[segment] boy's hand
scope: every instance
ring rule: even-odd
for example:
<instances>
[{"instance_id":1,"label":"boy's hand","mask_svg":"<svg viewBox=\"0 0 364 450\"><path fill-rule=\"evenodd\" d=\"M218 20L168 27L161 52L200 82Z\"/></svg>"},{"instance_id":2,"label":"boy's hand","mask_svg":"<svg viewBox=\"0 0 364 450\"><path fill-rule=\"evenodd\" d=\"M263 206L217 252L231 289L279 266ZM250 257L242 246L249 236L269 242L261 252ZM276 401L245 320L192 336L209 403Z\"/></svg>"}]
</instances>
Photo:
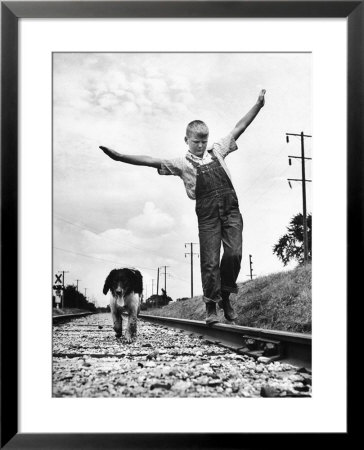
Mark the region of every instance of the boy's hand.
<instances>
[{"instance_id":1,"label":"boy's hand","mask_svg":"<svg viewBox=\"0 0 364 450\"><path fill-rule=\"evenodd\" d=\"M99 147L103 152L107 154L107 152L110 150L108 148L103 146L99 146Z\"/></svg>"},{"instance_id":2,"label":"boy's hand","mask_svg":"<svg viewBox=\"0 0 364 450\"><path fill-rule=\"evenodd\" d=\"M115 160L116 160L116 158L114 152L106 147L102 146L99 146L99 147L106 155Z\"/></svg>"},{"instance_id":3,"label":"boy's hand","mask_svg":"<svg viewBox=\"0 0 364 450\"><path fill-rule=\"evenodd\" d=\"M260 107L263 107L265 103L265 99L264 96L266 92L265 88L264 90L263 88L260 93L258 98L257 103Z\"/></svg>"},{"instance_id":4,"label":"boy's hand","mask_svg":"<svg viewBox=\"0 0 364 450\"><path fill-rule=\"evenodd\" d=\"M239 138L239 137L246 129L255 118L265 103L265 99L264 96L267 90L263 89L260 92L258 99L256 103L248 112L235 126L231 133L235 140Z\"/></svg>"}]
</instances>

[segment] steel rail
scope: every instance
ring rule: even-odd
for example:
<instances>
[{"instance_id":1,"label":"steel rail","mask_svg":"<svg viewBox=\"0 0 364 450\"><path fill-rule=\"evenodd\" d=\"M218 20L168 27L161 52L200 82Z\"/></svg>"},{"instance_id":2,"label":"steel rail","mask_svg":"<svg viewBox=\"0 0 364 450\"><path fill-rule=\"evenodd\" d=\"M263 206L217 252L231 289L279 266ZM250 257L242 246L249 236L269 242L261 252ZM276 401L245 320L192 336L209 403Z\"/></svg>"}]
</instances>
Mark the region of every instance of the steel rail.
<instances>
[{"instance_id":1,"label":"steel rail","mask_svg":"<svg viewBox=\"0 0 364 450\"><path fill-rule=\"evenodd\" d=\"M216 343L230 348L239 353L248 354L255 357L264 356L264 351L266 354L266 344L270 344L274 353L266 357L272 360L277 360L301 367L311 369L312 340L310 335L306 334L250 327L217 323L213 325L207 325L202 321L156 316L144 314L139 314L139 318L148 322L179 329L200 335ZM265 351L261 350L264 343Z\"/></svg>"},{"instance_id":2,"label":"steel rail","mask_svg":"<svg viewBox=\"0 0 364 450\"><path fill-rule=\"evenodd\" d=\"M95 313L89 312L85 312L85 313L67 314L61 314L56 316L52 316L52 320L53 322L57 322L63 320L69 320L73 318L82 317L93 314Z\"/></svg>"}]
</instances>

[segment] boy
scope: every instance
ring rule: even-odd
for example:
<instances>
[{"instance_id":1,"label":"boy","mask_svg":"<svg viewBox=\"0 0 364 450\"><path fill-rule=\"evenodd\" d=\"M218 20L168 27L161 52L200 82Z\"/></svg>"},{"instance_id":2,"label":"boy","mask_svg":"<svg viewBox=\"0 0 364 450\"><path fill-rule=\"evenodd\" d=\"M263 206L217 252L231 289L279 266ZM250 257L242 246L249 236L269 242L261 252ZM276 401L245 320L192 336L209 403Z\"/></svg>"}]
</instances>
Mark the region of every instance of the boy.
<instances>
[{"instance_id":1,"label":"boy","mask_svg":"<svg viewBox=\"0 0 364 450\"><path fill-rule=\"evenodd\" d=\"M219 142L213 144L212 148L207 148L209 130L204 122L196 120L188 124L186 132L185 141L189 148L187 154L183 157L168 160L140 155L123 155L113 150L100 146L104 153L114 160L137 165L150 166L158 169L158 173L162 175L175 175L181 177L184 183L188 197L196 201L196 212L198 220L200 247L201 277L204 295L203 299L206 305L206 324L211 325L217 322L216 303L222 308L226 319L232 322L237 317L229 299L230 293L237 293L236 281L240 270L242 254L242 237L243 221L239 209L238 200L231 181L231 177L224 160L229 153L237 149L236 141L254 119L265 103L264 96L266 92L263 88L256 103L249 111L235 126L231 133ZM220 255L221 241L224 249L220 264Z\"/></svg>"}]
</instances>

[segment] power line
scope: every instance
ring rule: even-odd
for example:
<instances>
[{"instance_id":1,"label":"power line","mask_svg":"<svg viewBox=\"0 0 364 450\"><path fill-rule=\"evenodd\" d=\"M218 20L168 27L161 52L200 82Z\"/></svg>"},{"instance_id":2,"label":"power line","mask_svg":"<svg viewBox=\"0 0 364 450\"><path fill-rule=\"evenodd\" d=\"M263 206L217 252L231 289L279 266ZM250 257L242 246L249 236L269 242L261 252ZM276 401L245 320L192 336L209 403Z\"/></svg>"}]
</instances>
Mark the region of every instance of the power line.
<instances>
[{"instance_id":1,"label":"power line","mask_svg":"<svg viewBox=\"0 0 364 450\"><path fill-rule=\"evenodd\" d=\"M258 223L262 217L267 218L267 213L265 210L264 212L260 214L260 215L256 217L255 221ZM250 204L248 204L247 209L249 208ZM285 171L289 169L285 169L284 172L287 172ZM270 186L271 186L274 184L272 183ZM265 190L264 193L266 192ZM294 213L293 211L292 214ZM259 198L261 198L260 196Z\"/></svg>"},{"instance_id":2,"label":"power line","mask_svg":"<svg viewBox=\"0 0 364 450\"><path fill-rule=\"evenodd\" d=\"M256 203L269 191L271 186L279 180L276 178L280 178L288 169L286 168L277 176L279 177L275 177L273 180L261 194L248 203L249 204L244 205L244 209L246 209L250 207L251 205Z\"/></svg>"},{"instance_id":3,"label":"power line","mask_svg":"<svg viewBox=\"0 0 364 450\"><path fill-rule=\"evenodd\" d=\"M120 245L125 245L141 251L145 251L145 249L138 247L126 242L122 242L108 237L103 235L100 235L101 231L99 231L89 226L77 224L58 215L54 214L54 216L63 221L80 229L88 231L91 231L97 234L98 237L112 242L117 243Z\"/></svg>"},{"instance_id":4,"label":"power line","mask_svg":"<svg viewBox=\"0 0 364 450\"><path fill-rule=\"evenodd\" d=\"M116 243L120 245L125 245L135 249L139 251L145 252L145 248L141 248L131 244L110 238L106 236L102 235L100 235L101 232L91 227L84 225L79 225L56 214L54 214L54 216L61 220L82 230L89 231L93 231L92 232L97 234L97 237L103 239ZM160 256L158 253L150 250L148 250L149 253L154 254L158 256ZM176 259L179 263L187 264L185 261Z\"/></svg>"},{"instance_id":5,"label":"power line","mask_svg":"<svg viewBox=\"0 0 364 450\"><path fill-rule=\"evenodd\" d=\"M259 176L255 178L247 189L242 192L242 195L246 194L248 192L254 187L257 182L257 181L261 180L263 174L266 174L267 169L272 165L275 160L275 157L279 155L277 154L264 168L260 173Z\"/></svg>"},{"instance_id":6,"label":"power line","mask_svg":"<svg viewBox=\"0 0 364 450\"><path fill-rule=\"evenodd\" d=\"M271 158L268 163L268 164L265 165L262 170L257 177L253 180L248 188L241 193L242 195L246 193L251 190L251 189L256 183L258 181L262 178L262 175L266 173L267 169L271 167L277 157L280 156L281 152L282 151L280 151L272 155L271 154L269 155Z\"/></svg>"},{"instance_id":7,"label":"power line","mask_svg":"<svg viewBox=\"0 0 364 450\"><path fill-rule=\"evenodd\" d=\"M60 248L55 246L53 246L53 248L61 251L73 254L80 256L86 257L86 258L98 260L104 262L109 262L113 263L134 269L138 269L134 266L131 266L125 263L119 262L121 261L116 261L107 259L99 258L94 256L88 255L82 253L69 250ZM138 266L141 269L147 270L151 270L155 271L156 269Z\"/></svg>"},{"instance_id":8,"label":"power line","mask_svg":"<svg viewBox=\"0 0 364 450\"><path fill-rule=\"evenodd\" d=\"M184 282L188 282L189 281L185 279L177 276L172 273L169 274L171 277Z\"/></svg>"}]
</instances>

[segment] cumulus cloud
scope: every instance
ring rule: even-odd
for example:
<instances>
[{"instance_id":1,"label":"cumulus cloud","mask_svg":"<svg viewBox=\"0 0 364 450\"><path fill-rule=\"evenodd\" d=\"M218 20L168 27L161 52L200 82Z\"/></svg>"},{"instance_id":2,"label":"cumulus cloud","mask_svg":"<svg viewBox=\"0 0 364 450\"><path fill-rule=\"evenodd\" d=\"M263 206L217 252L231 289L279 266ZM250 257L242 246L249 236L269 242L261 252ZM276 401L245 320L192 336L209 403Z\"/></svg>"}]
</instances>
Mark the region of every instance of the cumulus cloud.
<instances>
[{"instance_id":1,"label":"cumulus cloud","mask_svg":"<svg viewBox=\"0 0 364 450\"><path fill-rule=\"evenodd\" d=\"M144 235L155 236L167 233L172 230L175 224L175 220L171 216L157 208L153 202L146 202L142 214L132 218L128 222L128 228L132 229L137 233Z\"/></svg>"},{"instance_id":2,"label":"cumulus cloud","mask_svg":"<svg viewBox=\"0 0 364 450\"><path fill-rule=\"evenodd\" d=\"M168 115L180 109L179 105L193 102L195 99L191 82L178 74L177 69L180 57L176 56L176 64L166 65L162 64L167 56L159 55L147 55L115 54L111 59L106 55L101 54L81 55L78 60L71 56L61 54L55 56L54 75L54 93L55 105L67 105L73 110L92 111L96 114L105 113L114 113L118 115L125 113L138 113L148 116L157 110L159 114L164 114ZM95 64L96 60L100 61L97 70ZM104 67L104 71L100 73L99 67ZM159 68L157 64L161 64L163 68Z\"/></svg>"}]
</instances>

